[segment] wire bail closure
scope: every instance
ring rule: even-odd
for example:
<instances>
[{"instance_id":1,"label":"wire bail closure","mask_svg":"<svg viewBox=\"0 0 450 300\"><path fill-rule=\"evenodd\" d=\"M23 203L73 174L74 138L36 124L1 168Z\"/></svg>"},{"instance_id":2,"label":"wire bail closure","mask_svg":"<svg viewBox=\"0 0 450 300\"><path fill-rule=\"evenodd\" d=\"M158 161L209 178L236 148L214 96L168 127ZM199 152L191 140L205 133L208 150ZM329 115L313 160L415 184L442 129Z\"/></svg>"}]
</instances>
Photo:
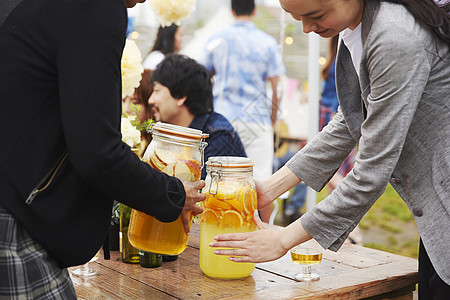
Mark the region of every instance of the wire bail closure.
<instances>
[{"instance_id":1,"label":"wire bail closure","mask_svg":"<svg viewBox=\"0 0 450 300\"><path fill-rule=\"evenodd\" d=\"M153 129L156 124L154 123L152 123L148 125L146 131L147 133L151 133L151 134L153 133Z\"/></svg>"},{"instance_id":2,"label":"wire bail closure","mask_svg":"<svg viewBox=\"0 0 450 300\"><path fill-rule=\"evenodd\" d=\"M199 149L201 154L201 168L202 170L205 164L204 155L204 149L207 147L208 143L204 141L208 136L209 138L209 134L202 134L202 136L201 141L199 145Z\"/></svg>"},{"instance_id":3,"label":"wire bail closure","mask_svg":"<svg viewBox=\"0 0 450 300\"><path fill-rule=\"evenodd\" d=\"M210 195L217 195L219 186L219 181L223 174L222 167L222 162L218 162L219 166L219 170L211 170L210 173L211 179L208 191ZM216 181L216 187L215 192L211 192L211 188L214 181Z\"/></svg>"}]
</instances>

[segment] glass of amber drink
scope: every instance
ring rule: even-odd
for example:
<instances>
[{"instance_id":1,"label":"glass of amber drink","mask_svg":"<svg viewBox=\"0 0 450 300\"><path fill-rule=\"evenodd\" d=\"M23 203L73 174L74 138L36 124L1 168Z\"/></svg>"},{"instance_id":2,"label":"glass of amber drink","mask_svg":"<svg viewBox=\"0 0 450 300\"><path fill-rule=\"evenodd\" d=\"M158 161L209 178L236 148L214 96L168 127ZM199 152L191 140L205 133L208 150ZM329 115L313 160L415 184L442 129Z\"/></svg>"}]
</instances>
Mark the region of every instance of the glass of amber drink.
<instances>
[{"instance_id":1,"label":"glass of amber drink","mask_svg":"<svg viewBox=\"0 0 450 300\"><path fill-rule=\"evenodd\" d=\"M295 247L290 250L291 258L294 263L302 265L302 272L298 273L294 275L295 280L300 281L312 281L317 280L321 277L316 273L312 273L311 269L311 265L320 263L322 259L322 251L317 247L304 246L300 245Z\"/></svg>"}]
</instances>

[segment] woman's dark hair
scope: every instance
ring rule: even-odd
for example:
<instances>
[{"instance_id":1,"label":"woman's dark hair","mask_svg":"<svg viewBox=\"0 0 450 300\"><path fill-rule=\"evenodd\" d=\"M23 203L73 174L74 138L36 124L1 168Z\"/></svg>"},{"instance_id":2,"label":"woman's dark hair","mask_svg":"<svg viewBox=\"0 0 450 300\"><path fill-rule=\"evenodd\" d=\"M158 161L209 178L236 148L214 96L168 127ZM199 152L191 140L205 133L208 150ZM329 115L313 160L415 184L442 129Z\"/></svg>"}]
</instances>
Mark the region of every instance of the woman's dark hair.
<instances>
[{"instance_id":1,"label":"woman's dark hair","mask_svg":"<svg viewBox=\"0 0 450 300\"><path fill-rule=\"evenodd\" d=\"M160 26L158 30L156 39L153 47L150 51L159 51L165 55L171 53L175 52L175 34L178 29L179 25L173 24L165 27L161 26Z\"/></svg>"},{"instance_id":2,"label":"woman's dark hair","mask_svg":"<svg viewBox=\"0 0 450 300\"><path fill-rule=\"evenodd\" d=\"M141 121L146 121L152 118L153 116L151 108L148 102L148 101L150 97L153 92L153 85L150 83L151 71L146 69L142 74L142 80L141 78L140 85L135 90L136 97L138 101L138 105L139 104L143 105L144 109L141 113L139 117L140 122Z\"/></svg>"},{"instance_id":3,"label":"woman's dark hair","mask_svg":"<svg viewBox=\"0 0 450 300\"><path fill-rule=\"evenodd\" d=\"M237 16L244 15L251 15L255 8L255 1L253 0L232 0L231 2L231 6L232 10L236 13Z\"/></svg>"},{"instance_id":4,"label":"woman's dark hair","mask_svg":"<svg viewBox=\"0 0 450 300\"><path fill-rule=\"evenodd\" d=\"M184 104L192 114L196 115L214 111L212 103L213 98L212 91L212 82L210 72L203 66L192 59L184 55L174 54L169 54L157 67L153 72L151 78L151 84L156 82L168 88L173 98L179 99L186 97Z\"/></svg>"},{"instance_id":5,"label":"woman's dark hair","mask_svg":"<svg viewBox=\"0 0 450 300\"><path fill-rule=\"evenodd\" d=\"M328 77L330 72L329 71L330 67L332 66L335 59L336 58L339 35L335 35L334 37L330 38L329 43L329 53L328 57L327 62L323 68L321 74L323 79L326 80Z\"/></svg>"},{"instance_id":6,"label":"woman's dark hair","mask_svg":"<svg viewBox=\"0 0 450 300\"><path fill-rule=\"evenodd\" d=\"M136 104L140 104L143 109L141 111L138 117L138 121L144 122L153 119L153 112L151 107L148 101L150 97L153 92L153 86L150 82L151 75L152 71L146 69L142 74L142 76L139 87L135 88L135 95L137 100ZM145 139L147 144L151 142L151 134L145 130L141 130L141 136Z\"/></svg>"},{"instance_id":7,"label":"woman's dark hair","mask_svg":"<svg viewBox=\"0 0 450 300\"><path fill-rule=\"evenodd\" d=\"M412 15L424 24L429 27L431 31L446 43L450 44L450 2L442 1L446 4L440 5L433 0L384 0L387 1L404 5L410 12ZM370 1L372 0L365 0Z\"/></svg>"}]
</instances>

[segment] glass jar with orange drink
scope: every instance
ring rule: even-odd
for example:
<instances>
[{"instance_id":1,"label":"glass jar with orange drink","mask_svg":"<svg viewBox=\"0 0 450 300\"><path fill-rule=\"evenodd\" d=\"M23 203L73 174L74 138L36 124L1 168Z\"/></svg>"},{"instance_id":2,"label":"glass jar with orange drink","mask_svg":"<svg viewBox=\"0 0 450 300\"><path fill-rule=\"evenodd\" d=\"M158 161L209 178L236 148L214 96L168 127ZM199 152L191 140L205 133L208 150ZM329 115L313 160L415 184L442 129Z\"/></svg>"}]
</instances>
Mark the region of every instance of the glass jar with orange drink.
<instances>
[{"instance_id":1,"label":"glass jar with orange drink","mask_svg":"<svg viewBox=\"0 0 450 300\"><path fill-rule=\"evenodd\" d=\"M145 152L142 160L148 163L154 168L171 176L187 181L196 181L200 179L201 169L203 162L203 151L207 144L203 139L209 136L202 133L202 131L181 126L163 123L159 122L150 130L152 134L152 140ZM188 237L185 233L182 224L181 217L172 222L166 223L159 221L155 218L140 211L132 210L128 233L128 237L131 244L136 248L144 251L169 255L177 255L184 251L188 242Z\"/></svg>"},{"instance_id":2,"label":"glass jar with orange drink","mask_svg":"<svg viewBox=\"0 0 450 300\"><path fill-rule=\"evenodd\" d=\"M255 264L251 263L236 263L231 261L225 256L220 256L213 253L214 249L209 247L209 243L214 240L214 237L219 234L240 232L247 232L256 230L256 225L253 219L253 214L257 207L257 202L255 184L252 176L254 163L250 159L242 157L210 157L206 165L207 170L206 185L203 191L207 195L206 200L201 203L204 209L200 219L200 266L203 272L210 277L226 279L232 279L245 277L251 274L255 268Z\"/></svg>"}]
</instances>

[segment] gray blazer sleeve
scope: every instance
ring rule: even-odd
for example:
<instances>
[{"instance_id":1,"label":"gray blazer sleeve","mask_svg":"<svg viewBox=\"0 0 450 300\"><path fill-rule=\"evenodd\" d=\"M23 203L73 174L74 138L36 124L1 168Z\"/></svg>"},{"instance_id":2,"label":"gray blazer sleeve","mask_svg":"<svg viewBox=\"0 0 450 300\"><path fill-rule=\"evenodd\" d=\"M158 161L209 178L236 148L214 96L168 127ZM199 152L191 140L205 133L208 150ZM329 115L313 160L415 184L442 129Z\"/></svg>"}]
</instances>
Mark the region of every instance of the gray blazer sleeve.
<instances>
[{"instance_id":1,"label":"gray blazer sleeve","mask_svg":"<svg viewBox=\"0 0 450 300\"><path fill-rule=\"evenodd\" d=\"M337 171L342 163L355 146L356 142L349 132L340 107L337 113L325 128L320 132L286 164L288 168L314 190L319 191L324 187Z\"/></svg>"}]
</instances>

